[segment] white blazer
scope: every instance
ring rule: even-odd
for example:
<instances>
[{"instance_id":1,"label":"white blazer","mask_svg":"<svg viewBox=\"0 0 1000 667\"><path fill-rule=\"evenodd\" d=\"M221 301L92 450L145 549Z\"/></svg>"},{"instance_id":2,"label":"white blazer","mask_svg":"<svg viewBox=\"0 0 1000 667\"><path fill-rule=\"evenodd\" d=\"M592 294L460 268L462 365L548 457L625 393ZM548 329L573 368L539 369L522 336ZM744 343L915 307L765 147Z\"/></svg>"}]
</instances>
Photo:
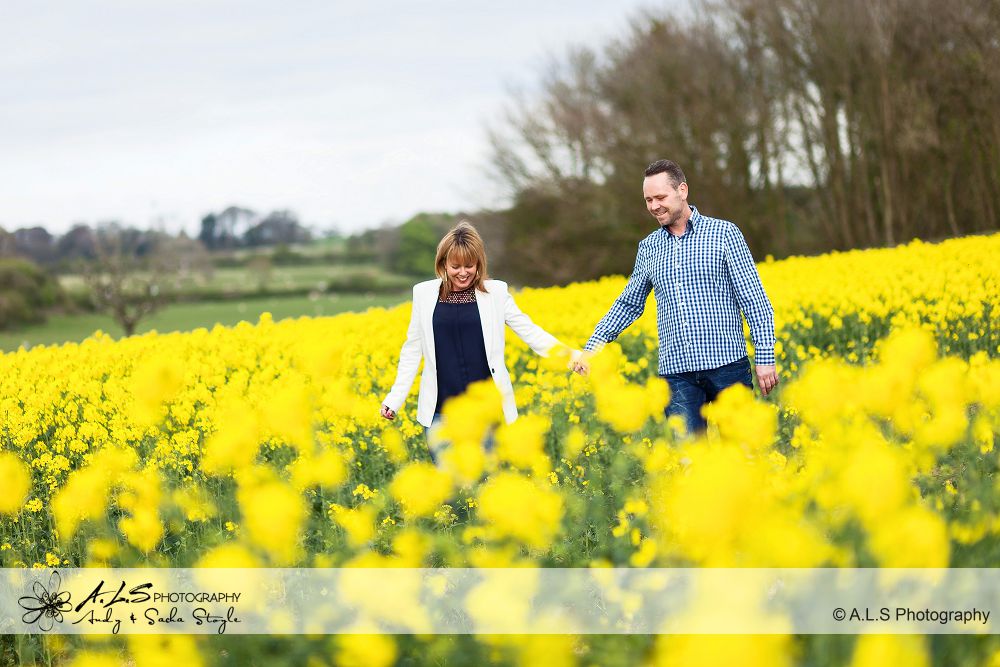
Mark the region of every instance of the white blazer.
<instances>
[{"instance_id":1,"label":"white blazer","mask_svg":"<svg viewBox=\"0 0 1000 667\"><path fill-rule=\"evenodd\" d=\"M425 427L431 426L438 396L433 324L433 313L439 298L441 279L435 279L414 285L412 311L406 339L401 349L396 379L383 404L397 413L405 401L417 373L421 358L425 360L418 396L417 421ZM504 416L508 424L516 419L517 413L512 382L504 361L505 337L505 324L510 326L519 337L538 354L545 356L559 341L536 324L517 307L505 281L485 280L486 292L475 290L487 358L491 373L501 396Z\"/></svg>"}]
</instances>

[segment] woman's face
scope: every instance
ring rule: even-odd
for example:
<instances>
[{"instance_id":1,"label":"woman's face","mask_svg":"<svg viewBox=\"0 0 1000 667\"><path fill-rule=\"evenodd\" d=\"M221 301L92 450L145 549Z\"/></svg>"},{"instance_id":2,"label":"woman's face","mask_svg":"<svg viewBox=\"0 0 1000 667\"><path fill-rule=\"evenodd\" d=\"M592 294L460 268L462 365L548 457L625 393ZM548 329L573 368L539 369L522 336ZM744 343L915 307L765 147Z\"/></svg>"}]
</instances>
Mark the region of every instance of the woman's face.
<instances>
[{"instance_id":1,"label":"woman's face","mask_svg":"<svg viewBox=\"0 0 1000 667\"><path fill-rule=\"evenodd\" d=\"M461 257L454 253L446 259L445 266L451 287L452 291L460 291L468 288L473 284L477 271L477 264L474 259Z\"/></svg>"}]
</instances>

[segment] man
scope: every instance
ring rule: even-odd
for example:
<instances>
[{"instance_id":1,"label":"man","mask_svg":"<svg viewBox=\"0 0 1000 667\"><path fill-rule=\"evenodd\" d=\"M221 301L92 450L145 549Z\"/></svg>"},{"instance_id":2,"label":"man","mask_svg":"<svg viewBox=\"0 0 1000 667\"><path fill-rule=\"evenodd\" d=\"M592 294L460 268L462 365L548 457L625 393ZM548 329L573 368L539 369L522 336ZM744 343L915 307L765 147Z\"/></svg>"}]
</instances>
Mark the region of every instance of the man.
<instances>
[{"instance_id":1,"label":"man","mask_svg":"<svg viewBox=\"0 0 1000 667\"><path fill-rule=\"evenodd\" d=\"M639 243L635 267L624 290L597 326L572 369L581 374L588 373L590 356L603 344L614 340L642 314L650 290L655 290L659 347L658 373L668 381L672 397L665 414L682 416L691 434L706 427L700 408L727 387L737 383L753 388L740 311L749 323L755 349L756 374L761 391L765 396L778 384L774 353L775 339L773 309L765 293L751 255L741 232L730 222L705 216L687 202L689 188L680 166L669 160L658 160L647 167L642 188L647 208L660 227Z\"/></svg>"}]
</instances>

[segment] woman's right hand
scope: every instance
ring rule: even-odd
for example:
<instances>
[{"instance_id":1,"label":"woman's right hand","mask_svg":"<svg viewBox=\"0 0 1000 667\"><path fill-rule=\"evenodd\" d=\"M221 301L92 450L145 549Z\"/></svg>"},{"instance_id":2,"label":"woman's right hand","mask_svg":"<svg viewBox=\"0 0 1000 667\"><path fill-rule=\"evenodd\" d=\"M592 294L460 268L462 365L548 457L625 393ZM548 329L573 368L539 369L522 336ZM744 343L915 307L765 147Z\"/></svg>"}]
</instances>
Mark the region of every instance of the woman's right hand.
<instances>
[{"instance_id":1,"label":"woman's right hand","mask_svg":"<svg viewBox=\"0 0 1000 667\"><path fill-rule=\"evenodd\" d=\"M391 420L395 419L396 413L387 406L383 405L381 408L381 416L386 419Z\"/></svg>"}]
</instances>

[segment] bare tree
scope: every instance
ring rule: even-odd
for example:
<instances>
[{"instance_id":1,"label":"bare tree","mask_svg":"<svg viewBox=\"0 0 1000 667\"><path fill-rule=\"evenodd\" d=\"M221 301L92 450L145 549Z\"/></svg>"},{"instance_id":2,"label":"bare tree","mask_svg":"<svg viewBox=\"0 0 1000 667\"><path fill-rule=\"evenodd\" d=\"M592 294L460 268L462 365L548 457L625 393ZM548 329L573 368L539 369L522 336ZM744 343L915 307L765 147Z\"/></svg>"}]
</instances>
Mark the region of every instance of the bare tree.
<instances>
[{"instance_id":1,"label":"bare tree","mask_svg":"<svg viewBox=\"0 0 1000 667\"><path fill-rule=\"evenodd\" d=\"M85 265L83 274L96 309L108 313L123 330L126 336L133 335L139 322L165 305L168 297L168 286L176 279L184 258L175 245L150 233L109 224L97 228L95 245L96 261Z\"/></svg>"},{"instance_id":2,"label":"bare tree","mask_svg":"<svg viewBox=\"0 0 1000 667\"><path fill-rule=\"evenodd\" d=\"M691 181L691 201L706 211L737 221L757 256L883 245L996 229L1000 219L1000 1L942 3L935 0L699 0L685 16L648 10L636 18L629 33L607 46L572 50L543 73L539 94L515 99L502 123L491 130L494 172L510 191L511 205L504 215L506 246L520 261L508 262L525 281L554 282L628 271L636 239L649 227L637 198L641 169L655 158L669 157L683 165Z\"/></svg>"}]
</instances>

